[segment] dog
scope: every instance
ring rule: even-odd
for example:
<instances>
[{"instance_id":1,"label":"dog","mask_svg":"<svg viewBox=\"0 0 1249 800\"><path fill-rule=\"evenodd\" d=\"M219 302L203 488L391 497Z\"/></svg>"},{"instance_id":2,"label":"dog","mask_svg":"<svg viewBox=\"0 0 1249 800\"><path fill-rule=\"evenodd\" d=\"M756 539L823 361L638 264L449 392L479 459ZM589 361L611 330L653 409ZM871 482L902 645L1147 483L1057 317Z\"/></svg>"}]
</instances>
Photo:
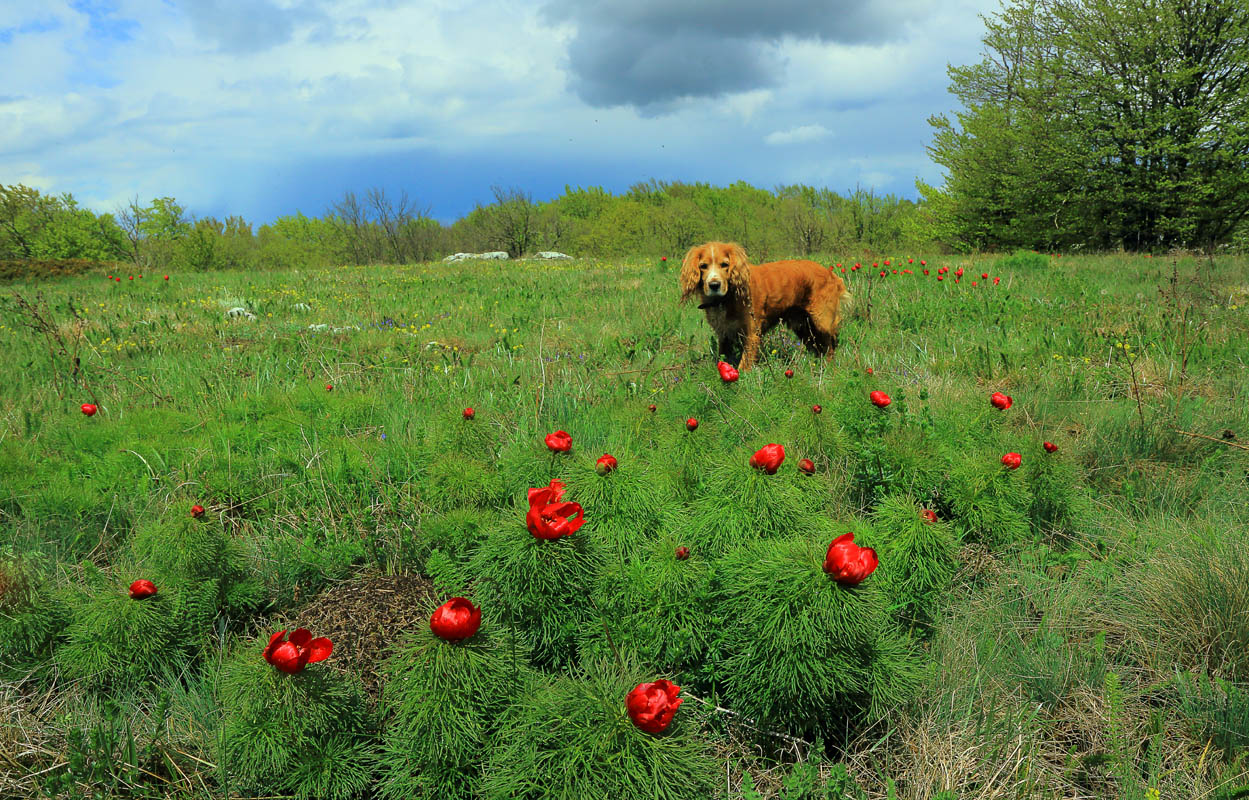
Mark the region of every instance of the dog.
<instances>
[{"instance_id":1,"label":"dog","mask_svg":"<svg viewBox=\"0 0 1249 800\"><path fill-rule=\"evenodd\" d=\"M830 359L836 350L842 315L850 299L845 282L827 267L809 260L786 260L750 266L745 250L735 243L710 242L690 248L684 259L679 276L682 303L697 295L701 300L699 306L718 338L718 352L744 373L758 360L761 338L779 322L784 322L800 339L809 352Z\"/></svg>"}]
</instances>

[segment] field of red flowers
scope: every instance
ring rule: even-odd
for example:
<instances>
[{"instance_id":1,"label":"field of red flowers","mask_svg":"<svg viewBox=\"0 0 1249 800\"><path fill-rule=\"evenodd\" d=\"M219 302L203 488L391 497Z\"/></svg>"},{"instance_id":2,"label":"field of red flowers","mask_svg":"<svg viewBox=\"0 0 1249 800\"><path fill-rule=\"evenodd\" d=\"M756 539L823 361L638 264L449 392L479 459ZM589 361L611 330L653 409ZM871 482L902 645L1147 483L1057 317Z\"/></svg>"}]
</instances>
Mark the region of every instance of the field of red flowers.
<instances>
[{"instance_id":1,"label":"field of red flowers","mask_svg":"<svg viewBox=\"0 0 1249 800\"><path fill-rule=\"evenodd\" d=\"M897 256L836 260L856 299L833 362L814 361L786 331L767 336L760 365L744 374L718 360L701 313L678 305L673 262L380 266L311 273L77 276L42 285L14 284L0 312L0 339L13 369L0 389L0 795L36 797L561 798L901 798L1240 797L1249 793L1249 262L1225 259L1021 255L1006 257Z\"/></svg>"}]
</instances>

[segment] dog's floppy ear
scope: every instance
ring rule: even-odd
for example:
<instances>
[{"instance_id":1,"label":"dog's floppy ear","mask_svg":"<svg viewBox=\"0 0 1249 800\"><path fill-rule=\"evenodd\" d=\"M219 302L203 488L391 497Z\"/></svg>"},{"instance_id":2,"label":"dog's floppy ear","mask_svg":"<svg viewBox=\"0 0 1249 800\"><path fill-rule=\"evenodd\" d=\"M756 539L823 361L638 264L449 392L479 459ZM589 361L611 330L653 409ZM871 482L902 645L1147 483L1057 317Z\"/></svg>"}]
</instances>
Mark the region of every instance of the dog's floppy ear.
<instances>
[{"instance_id":1,"label":"dog's floppy ear","mask_svg":"<svg viewBox=\"0 0 1249 800\"><path fill-rule=\"evenodd\" d=\"M680 301L685 302L698 288L701 278L701 272L699 268L701 252L706 245L697 245L690 248L684 258L679 276L679 284L682 292Z\"/></svg>"},{"instance_id":2,"label":"dog's floppy ear","mask_svg":"<svg viewBox=\"0 0 1249 800\"><path fill-rule=\"evenodd\" d=\"M729 243L724 246L729 263L727 274L730 285L741 298L748 300L750 292L750 267L747 255L743 247L735 243Z\"/></svg>"}]
</instances>

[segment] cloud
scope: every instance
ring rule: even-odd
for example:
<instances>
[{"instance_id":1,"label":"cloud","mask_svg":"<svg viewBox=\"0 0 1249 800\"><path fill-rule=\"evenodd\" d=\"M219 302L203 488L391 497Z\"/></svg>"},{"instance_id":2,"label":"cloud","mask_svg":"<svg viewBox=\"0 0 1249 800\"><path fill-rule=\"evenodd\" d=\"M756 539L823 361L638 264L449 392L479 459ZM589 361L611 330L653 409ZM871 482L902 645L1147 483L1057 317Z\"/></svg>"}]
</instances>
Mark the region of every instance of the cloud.
<instances>
[{"instance_id":1,"label":"cloud","mask_svg":"<svg viewBox=\"0 0 1249 800\"><path fill-rule=\"evenodd\" d=\"M796 144L803 144L823 139L832 135L831 131L819 124L813 124L794 127L784 131L774 131L763 138L766 144L780 146Z\"/></svg>"},{"instance_id":2,"label":"cloud","mask_svg":"<svg viewBox=\"0 0 1249 800\"><path fill-rule=\"evenodd\" d=\"M703 98L778 86L786 76L784 44L794 39L846 44L888 42L906 35L908 22L924 17L928 6L923 0L726 0L712 5L702 0L551 0L542 11L550 21L572 25L576 32L567 50L571 89L584 101L595 106L633 105L643 112L667 111L673 102L685 98Z\"/></svg>"},{"instance_id":3,"label":"cloud","mask_svg":"<svg viewBox=\"0 0 1249 800\"><path fill-rule=\"evenodd\" d=\"M287 42L292 38L297 20L306 19L313 10L306 4L299 4L290 8L280 8L267 0L173 0L174 5L185 13L195 34L201 39L212 42L223 52L250 53L264 50Z\"/></svg>"}]
</instances>

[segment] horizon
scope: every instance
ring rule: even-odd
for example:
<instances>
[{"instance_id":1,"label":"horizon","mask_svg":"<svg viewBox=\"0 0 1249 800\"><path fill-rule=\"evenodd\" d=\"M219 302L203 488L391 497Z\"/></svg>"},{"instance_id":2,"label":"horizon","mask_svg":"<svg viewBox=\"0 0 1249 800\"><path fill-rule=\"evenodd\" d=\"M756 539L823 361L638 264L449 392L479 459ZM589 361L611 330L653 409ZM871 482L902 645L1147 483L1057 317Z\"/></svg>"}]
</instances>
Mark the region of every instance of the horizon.
<instances>
[{"instance_id":1,"label":"horizon","mask_svg":"<svg viewBox=\"0 0 1249 800\"><path fill-rule=\"evenodd\" d=\"M36 10L0 9L0 69L17 77L0 100L0 181L54 194L69 193L95 212L112 212L133 198L173 197L196 217L238 215L258 225L295 212L318 218L349 190L360 194L375 187L407 196L445 225L492 201L492 187L519 188L544 203L571 187L599 187L616 195L649 180L727 186L740 180L765 190L799 183L844 193L857 187L916 200L915 179L941 184L941 169L928 159L929 117L959 109L947 90L946 65L979 61L983 15L999 7L984 0L961 0L932 7L920 0L781 2L762 9L736 0L714 5L696 2L485 2L462 8L430 2L332 3L323 0L59 0Z\"/></svg>"}]
</instances>

